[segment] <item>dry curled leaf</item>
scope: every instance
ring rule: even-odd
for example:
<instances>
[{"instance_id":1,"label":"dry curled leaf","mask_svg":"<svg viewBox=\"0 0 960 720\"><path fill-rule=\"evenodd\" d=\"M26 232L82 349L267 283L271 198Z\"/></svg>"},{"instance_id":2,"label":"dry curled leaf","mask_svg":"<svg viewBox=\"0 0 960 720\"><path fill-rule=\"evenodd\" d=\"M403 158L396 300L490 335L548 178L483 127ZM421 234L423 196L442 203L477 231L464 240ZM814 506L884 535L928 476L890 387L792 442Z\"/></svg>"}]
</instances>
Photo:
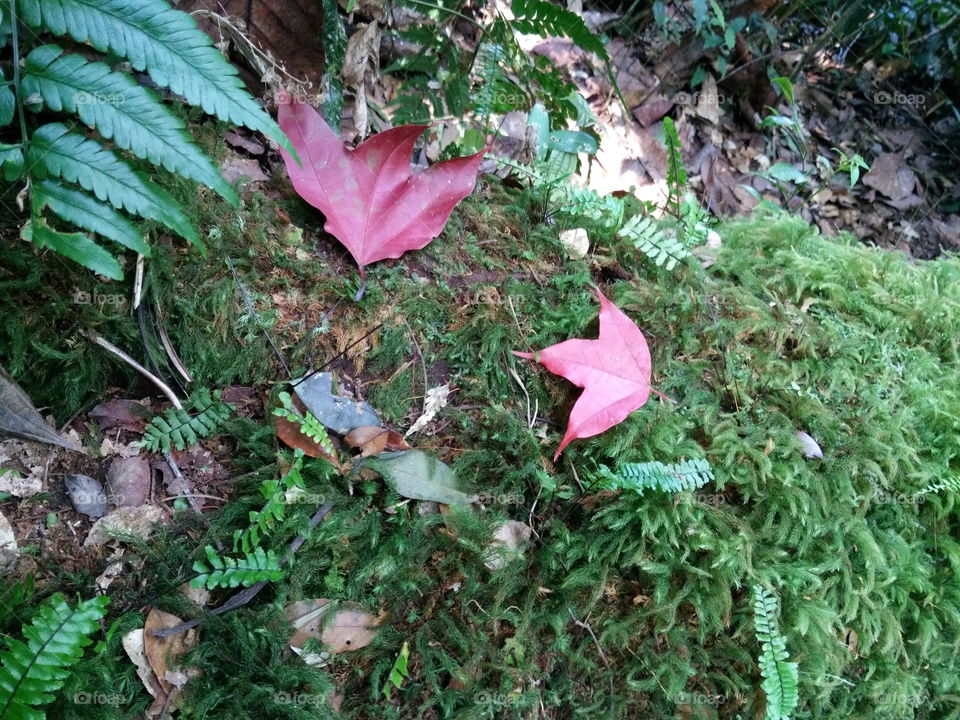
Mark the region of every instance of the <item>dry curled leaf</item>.
<instances>
[{"instance_id":1,"label":"dry curled leaf","mask_svg":"<svg viewBox=\"0 0 960 720\"><path fill-rule=\"evenodd\" d=\"M325 665L329 655L356 650L369 645L375 638L378 626L385 620L385 615L374 616L358 605L340 604L332 617L327 617L331 602L327 599L319 598L311 600L297 601L287 606L285 611L290 624L295 630L289 641L291 648L309 664L317 666ZM324 646L325 652L317 654L304 651L303 647L311 638L318 639Z\"/></svg>"},{"instance_id":2,"label":"dry curled leaf","mask_svg":"<svg viewBox=\"0 0 960 720\"><path fill-rule=\"evenodd\" d=\"M78 444L61 436L43 420L28 396L4 368L0 365L0 432L33 441L56 445L78 451L82 449Z\"/></svg>"},{"instance_id":3,"label":"dry curled leaf","mask_svg":"<svg viewBox=\"0 0 960 720\"><path fill-rule=\"evenodd\" d=\"M153 608L146 618L143 630L144 651L149 664L155 675L163 692L169 694L175 685L167 679L168 670L177 669L179 656L195 645L197 641L196 629L190 629L182 633L160 638L153 636L152 631L172 628L183 622L179 617Z\"/></svg>"},{"instance_id":4,"label":"dry curled leaf","mask_svg":"<svg viewBox=\"0 0 960 720\"><path fill-rule=\"evenodd\" d=\"M368 457L374 455L378 455L386 449L389 438L389 431L382 427L370 426L361 426L351 431L344 439L347 444L361 451L361 457Z\"/></svg>"},{"instance_id":5,"label":"dry curled leaf","mask_svg":"<svg viewBox=\"0 0 960 720\"><path fill-rule=\"evenodd\" d=\"M289 447L302 450L307 457L324 458L337 468L341 467L338 459L329 453L318 443L301 431L301 426L281 416L274 416L274 421L277 437Z\"/></svg>"}]
</instances>

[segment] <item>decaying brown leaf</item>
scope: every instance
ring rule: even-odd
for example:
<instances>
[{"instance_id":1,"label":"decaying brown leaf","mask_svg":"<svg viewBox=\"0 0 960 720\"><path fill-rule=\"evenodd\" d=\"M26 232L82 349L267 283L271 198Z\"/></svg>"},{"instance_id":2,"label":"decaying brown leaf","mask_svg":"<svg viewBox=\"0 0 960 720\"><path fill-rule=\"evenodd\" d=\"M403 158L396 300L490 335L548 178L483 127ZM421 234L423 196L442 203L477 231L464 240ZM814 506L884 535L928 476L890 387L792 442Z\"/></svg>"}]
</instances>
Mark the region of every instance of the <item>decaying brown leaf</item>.
<instances>
[{"instance_id":1,"label":"decaying brown leaf","mask_svg":"<svg viewBox=\"0 0 960 720\"><path fill-rule=\"evenodd\" d=\"M177 658L197 643L197 632L193 629L164 638L153 637L152 631L172 628L183 622L180 618L154 608L149 613L144 624L143 635L144 651L149 664L155 675L163 692L169 694L176 685L168 680L167 675L169 670L178 668Z\"/></svg>"},{"instance_id":2,"label":"decaying brown leaf","mask_svg":"<svg viewBox=\"0 0 960 720\"><path fill-rule=\"evenodd\" d=\"M4 368L0 365L0 433L12 435L25 439L59 446L78 451L82 449L78 444L61 436L43 420L28 396Z\"/></svg>"},{"instance_id":3,"label":"decaying brown leaf","mask_svg":"<svg viewBox=\"0 0 960 720\"><path fill-rule=\"evenodd\" d=\"M289 447L302 450L307 457L323 458L327 460L339 469L341 467L338 459L329 453L319 444L302 432L299 425L279 416L275 416L274 421L277 437Z\"/></svg>"},{"instance_id":4,"label":"decaying brown leaf","mask_svg":"<svg viewBox=\"0 0 960 720\"><path fill-rule=\"evenodd\" d=\"M381 427L373 426L361 426L351 431L344 439L347 444L353 447L361 450L361 457L366 457L379 454L385 450L387 446L389 438L389 431Z\"/></svg>"},{"instance_id":5,"label":"decaying brown leaf","mask_svg":"<svg viewBox=\"0 0 960 720\"><path fill-rule=\"evenodd\" d=\"M346 604L339 605L333 616L328 618L330 600L322 598L293 602L286 607L286 615L291 625L295 630L289 641L291 648L309 664L319 666L325 664L328 655L357 650L370 644L376 636L377 628L387 617L383 614L375 617L358 605ZM326 651L318 654L303 651L303 646L312 638L318 639L324 646Z\"/></svg>"}]
</instances>

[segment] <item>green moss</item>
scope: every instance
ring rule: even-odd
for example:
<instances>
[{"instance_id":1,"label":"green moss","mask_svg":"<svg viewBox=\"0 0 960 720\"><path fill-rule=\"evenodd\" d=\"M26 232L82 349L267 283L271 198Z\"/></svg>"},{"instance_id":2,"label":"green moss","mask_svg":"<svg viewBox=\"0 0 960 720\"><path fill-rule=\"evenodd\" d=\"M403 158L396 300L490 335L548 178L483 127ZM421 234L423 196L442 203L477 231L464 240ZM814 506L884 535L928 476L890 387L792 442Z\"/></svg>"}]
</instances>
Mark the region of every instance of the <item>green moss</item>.
<instances>
[{"instance_id":1,"label":"green moss","mask_svg":"<svg viewBox=\"0 0 960 720\"><path fill-rule=\"evenodd\" d=\"M206 224L208 258L179 247L160 254L150 273L175 344L202 384L263 384L284 376L262 332L268 329L295 373L326 362L355 379L386 421L399 425L421 406L422 386L450 382L456 389L443 434L418 437L489 501L471 513L420 516L414 503L403 504L378 480L309 478L313 490L335 501L335 509L301 550L288 579L263 592L256 603L206 625L191 660L204 672L188 689L183 712L192 717L309 717L310 707L280 706L277 693L344 693L343 717L525 718L547 707L559 717L759 717L763 707L749 587L757 582L778 589L783 633L800 668L800 718L957 718L957 630L960 620L958 509L949 490L909 500L915 491L958 474L960 397L956 330L960 325L960 261L911 264L899 255L820 236L795 218L760 217L723 226L723 248L711 269L687 266L672 274L653 269L632 250L598 237L602 260L569 261L558 245L555 228L534 223L529 199L489 185L458 209L445 234L426 250L369 268L367 294L357 306L345 299L317 334L304 337L328 309L355 291L355 275L331 266L332 248L315 231L320 223L298 203L287 209L307 231L301 243L276 226L273 202L260 196L236 217L204 194L182 199ZM1 293L5 321L3 359L39 398L68 415L107 386L140 383L119 366L70 340L69 323L90 323L113 340L138 348L136 319L63 302L71 271L54 264L40 269L24 247L5 257L4 289L32 292L21 311ZM512 353L596 333L595 283L646 331L653 357L655 396L614 430L574 444L551 464L576 389ZM148 562L117 585L114 611L125 624L147 603L187 613L174 594L198 548L241 527L258 502L258 482L275 474L275 440L265 417L227 423L237 473L256 472L237 483L240 499L212 518L211 528L182 529L142 550ZM368 648L335 657L327 669L310 669L286 652L280 607L288 598L331 597L389 613L390 620ZM596 465L692 457L709 459L717 480L693 495L595 493ZM491 533L506 518L531 522L537 534L523 556L494 573L483 567ZM112 640L85 682L98 689L111 672L128 683L130 668ZM385 702L380 691L404 640L411 644L410 679ZM303 527L312 509L300 507L268 541L278 551ZM258 313L251 317L224 260L231 256ZM816 437L825 458L804 459L795 431ZM382 326L349 358L337 358L340 345ZM88 593L92 577L76 576L70 587ZM310 311L301 318L284 306L285 298Z\"/></svg>"}]
</instances>

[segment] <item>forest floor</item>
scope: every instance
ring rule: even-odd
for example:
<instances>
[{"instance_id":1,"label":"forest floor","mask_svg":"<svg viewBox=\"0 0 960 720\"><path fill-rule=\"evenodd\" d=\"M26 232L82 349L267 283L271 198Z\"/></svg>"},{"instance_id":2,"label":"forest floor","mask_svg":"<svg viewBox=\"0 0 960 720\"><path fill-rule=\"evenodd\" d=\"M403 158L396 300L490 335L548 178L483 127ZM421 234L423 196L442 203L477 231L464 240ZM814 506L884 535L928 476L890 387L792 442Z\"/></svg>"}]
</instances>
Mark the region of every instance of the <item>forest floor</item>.
<instances>
[{"instance_id":1,"label":"forest floor","mask_svg":"<svg viewBox=\"0 0 960 720\"><path fill-rule=\"evenodd\" d=\"M16 635L42 596L110 594L108 631L46 711L49 718L130 718L174 713L191 718L312 718L337 710L344 718L759 718L764 710L751 588L759 584L777 592L789 656L800 664L800 718L956 718L960 712L955 629L960 615L956 495L932 489L956 473L960 403L956 330L960 325L960 263L951 257L918 262L959 248L956 187L943 179L956 155L914 103L896 107L820 88L797 100L817 142L879 159L853 191L838 177L785 213L764 208L717 226L722 245L668 273L621 240L596 234L585 257L570 257L537 192L487 174L428 248L370 267L364 296L351 257L322 229L323 217L295 196L276 153L213 122L197 126L203 142L239 180L245 199L240 211L184 182L169 187L207 239L206 257L164 237L148 268L144 308L132 310L127 291L19 243L0 261L0 359L46 416L86 450L81 454L10 439L1 443L0 506L19 558L0 595L0 632ZM294 503L263 543L280 554L298 534L309 535L286 575L245 606L217 616L204 612L231 596L186 591L205 546L225 543L263 503L262 484L286 473L292 460L272 416L280 393L312 371L332 372L339 394L370 404L395 445L424 412L430 389L449 387L447 405L406 443L444 461L477 501L461 508L403 498L360 464L357 449L336 437L339 472L321 457L303 463L308 500ZM621 424L552 458L577 389L513 354L597 333L596 286L639 324L651 347L655 397ZM752 172L765 164L798 160L786 146L691 98L678 108L691 184L717 214L748 213L755 204L739 185L791 204ZM91 329L136 357L151 346L161 372L181 398L198 388L218 390L234 409L215 434L167 457L135 447L149 420L170 405L139 375L79 333ZM620 168L618 183L656 198L667 172L655 123L679 103L654 106L648 92L628 122L609 117L598 168ZM604 490L600 468L638 461L674 461L708 459L716 480L694 494ZM204 617L183 645L181 676L154 661L138 669L124 646L146 624L175 623ZM66 475L93 477L131 508L112 532L101 533L67 496ZM308 625L310 664L292 651L290 621L329 602L327 631ZM647 89L633 49L612 50L624 91ZM164 333L193 380L186 382L164 357ZM403 648L408 650L407 678L389 679ZM309 517L327 500L333 508L309 534ZM818 444L823 457L811 457L801 431ZM576 52L552 42L544 53Z\"/></svg>"}]
</instances>

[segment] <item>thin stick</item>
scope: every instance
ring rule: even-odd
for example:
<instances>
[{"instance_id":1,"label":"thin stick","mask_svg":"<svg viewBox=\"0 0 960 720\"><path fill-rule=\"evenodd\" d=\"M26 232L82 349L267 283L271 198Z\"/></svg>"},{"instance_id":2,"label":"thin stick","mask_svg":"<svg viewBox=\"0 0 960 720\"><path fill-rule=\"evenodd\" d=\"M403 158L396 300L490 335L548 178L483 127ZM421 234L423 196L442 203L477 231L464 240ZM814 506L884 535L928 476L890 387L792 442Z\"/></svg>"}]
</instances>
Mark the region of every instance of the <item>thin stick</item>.
<instances>
[{"instance_id":1,"label":"thin stick","mask_svg":"<svg viewBox=\"0 0 960 720\"><path fill-rule=\"evenodd\" d=\"M349 345L342 351L325 362L320 367L310 371L301 378L290 384L293 388L305 381L310 377L320 372L336 360L345 355L351 349L358 344L364 341L384 326L380 323L360 338Z\"/></svg>"},{"instance_id":2,"label":"thin stick","mask_svg":"<svg viewBox=\"0 0 960 720\"><path fill-rule=\"evenodd\" d=\"M198 502L192 496L192 488L189 483L183 475L172 455L168 452L163 452L162 454L173 474L175 478L175 483L166 483L168 489L176 491L180 495L188 499L193 510L198 514L202 514L201 508ZM217 541L218 549L222 552L223 546Z\"/></svg>"},{"instance_id":3,"label":"thin stick","mask_svg":"<svg viewBox=\"0 0 960 720\"><path fill-rule=\"evenodd\" d=\"M205 494L193 493L188 494L186 493L161 498L156 502L165 502L182 498L203 498L221 501L222 502L228 502L227 498Z\"/></svg>"},{"instance_id":4,"label":"thin stick","mask_svg":"<svg viewBox=\"0 0 960 720\"><path fill-rule=\"evenodd\" d=\"M424 399L423 412L426 413L426 408L428 385L428 381L427 370L425 360L420 346L416 339L414 332L405 318L403 318L403 322L407 329L421 363L423 379Z\"/></svg>"},{"instance_id":5,"label":"thin stick","mask_svg":"<svg viewBox=\"0 0 960 720\"><path fill-rule=\"evenodd\" d=\"M202 616L168 629L150 631L154 637L163 638L175 635L202 624L212 615L220 615L247 604L267 585L267 581L262 581L235 594L220 606L212 610L209 615ZM291 542L286 553L279 563L281 568L285 565L306 540L306 535L300 535ZM333 503L328 501L321 506L311 518L310 530L314 529L332 509Z\"/></svg>"},{"instance_id":6,"label":"thin stick","mask_svg":"<svg viewBox=\"0 0 960 720\"><path fill-rule=\"evenodd\" d=\"M142 293L145 263L145 259L143 255L138 253L137 257L135 275L133 289L133 302L132 306L134 310L138 309L142 298Z\"/></svg>"},{"instance_id":7,"label":"thin stick","mask_svg":"<svg viewBox=\"0 0 960 720\"><path fill-rule=\"evenodd\" d=\"M154 304L155 327L160 338L161 342L170 362L183 378L188 383L192 382L192 377L189 372L183 364L171 342L163 324L163 319L159 303L154 299Z\"/></svg>"},{"instance_id":8,"label":"thin stick","mask_svg":"<svg viewBox=\"0 0 960 720\"><path fill-rule=\"evenodd\" d=\"M600 657L607 669L612 672L612 669L592 628L588 623L579 621L568 606L568 612L576 625L588 631L596 646ZM612 675L608 675L609 685L610 685L609 704L612 712L614 699L613 700L614 686Z\"/></svg>"},{"instance_id":9,"label":"thin stick","mask_svg":"<svg viewBox=\"0 0 960 720\"><path fill-rule=\"evenodd\" d=\"M91 331L84 331L83 334L95 343L116 356L135 369L156 385L166 396L177 410L183 410L183 405L172 389L156 376L149 371L122 350L105 339L101 336Z\"/></svg>"}]
</instances>

